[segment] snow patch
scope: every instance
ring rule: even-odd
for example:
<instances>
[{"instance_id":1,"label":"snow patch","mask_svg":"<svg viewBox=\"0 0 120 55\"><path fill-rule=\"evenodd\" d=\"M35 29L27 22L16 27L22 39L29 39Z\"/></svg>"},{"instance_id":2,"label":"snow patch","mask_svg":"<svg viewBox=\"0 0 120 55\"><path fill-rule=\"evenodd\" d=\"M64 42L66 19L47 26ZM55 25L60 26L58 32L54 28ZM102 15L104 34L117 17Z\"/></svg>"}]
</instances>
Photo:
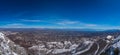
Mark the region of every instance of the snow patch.
<instances>
[{"instance_id":1,"label":"snow patch","mask_svg":"<svg viewBox=\"0 0 120 55\"><path fill-rule=\"evenodd\" d=\"M0 47L1 45L0 49L2 53L5 53L1 55L12 55L10 54L15 55L19 55L17 54L11 50L10 46L7 44L11 41L10 40L5 39L5 35L4 34L0 32L0 41L1 39Z\"/></svg>"}]
</instances>

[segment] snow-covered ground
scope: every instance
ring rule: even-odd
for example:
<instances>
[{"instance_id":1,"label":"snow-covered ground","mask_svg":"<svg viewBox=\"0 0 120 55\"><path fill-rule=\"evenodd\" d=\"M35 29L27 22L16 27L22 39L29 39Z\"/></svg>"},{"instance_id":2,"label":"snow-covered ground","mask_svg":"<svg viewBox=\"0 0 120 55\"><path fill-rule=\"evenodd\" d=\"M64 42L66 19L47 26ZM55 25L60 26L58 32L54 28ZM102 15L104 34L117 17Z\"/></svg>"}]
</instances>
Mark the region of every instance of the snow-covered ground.
<instances>
[{"instance_id":1,"label":"snow-covered ground","mask_svg":"<svg viewBox=\"0 0 120 55\"><path fill-rule=\"evenodd\" d=\"M59 41L47 42L41 43L37 45L33 45L33 46L28 48L28 49L30 53L28 54L35 55L48 55L46 54L57 55L65 54L74 55L79 55L84 53L90 50L94 43L96 43L97 46L95 47L97 47L93 53L96 55L99 51L100 47L99 45L101 45L95 41L91 40L87 38L85 39L86 38L82 39L82 40L78 42L73 42L75 41L71 42L73 41ZM18 45L14 44L14 42L13 42L9 39L6 37L5 36L1 31L0 33L0 54L5 55L27 55L27 54L26 50L22 47L21 47ZM120 41L114 44L113 43L113 47L120 47ZM108 47L105 46L104 48L106 49ZM107 38L110 39L111 39L111 37Z\"/></svg>"},{"instance_id":2,"label":"snow-covered ground","mask_svg":"<svg viewBox=\"0 0 120 55\"><path fill-rule=\"evenodd\" d=\"M80 43L76 44L78 43L72 43L69 41L64 41L64 43L60 42L46 42L47 48L43 45L42 47L42 45L38 45L30 47L29 50L36 50L37 49L36 53L39 54L44 54L42 55L47 54L54 54L52 55L57 54L70 53L70 54L75 55L80 54L84 52L89 50L93 43L93 41L88 41L80 42L84 44L83 48L84 46L86 46L84 47L89 46L82 51L76 52L77 48L79 47L80 49L79 45L82 45Z\"/></svg>"},{"instance_id":3,"label":"snow-covered ground","mask_svg":"<svg viewBox=\"0 0 120 55\"><path fill-rule=\"evenodd\" d=\"M116 42L118 43L113 44L114 49L115 48L119 47L120 49L120 41Z\"/></svg>"},{"instance_id":4,"label":"snow-covered ground","mask_svg":"<svg viewBox=\"0 0 120 55\"><path fill-rule=\"evenodd\" d=\"M120 52L120 36L119 36L115 38L111 37L114 39L110 40L109 39L109 44L107 44L108 46L104 49L103 49L106 54L107 52L107 55L115 55L117 53L114 52L117 47ZM118 54L120 55L120 53ZM107 50L107 51L106 52L106 50Z\"/></svg>"},{"instance_id":5,"label":"snow-covered ground","mask_svg":"<svg viewBox=\"0 0 120 55\"><path fill-rule=\"evenodd\" d=\"M21 52L21 54L17 54L19 53L12 49L17 48L18 51L19 49L18 48L20 47L15 47L18 45L16 45L10 40L6 37L5 36L1 31L0 33L0 55L24 55L22 54L26 55L25 51L26 52L27 51L23 50L25 52ZM22 47L21 49L23 49Z\"/></svg>"}]
</instances>

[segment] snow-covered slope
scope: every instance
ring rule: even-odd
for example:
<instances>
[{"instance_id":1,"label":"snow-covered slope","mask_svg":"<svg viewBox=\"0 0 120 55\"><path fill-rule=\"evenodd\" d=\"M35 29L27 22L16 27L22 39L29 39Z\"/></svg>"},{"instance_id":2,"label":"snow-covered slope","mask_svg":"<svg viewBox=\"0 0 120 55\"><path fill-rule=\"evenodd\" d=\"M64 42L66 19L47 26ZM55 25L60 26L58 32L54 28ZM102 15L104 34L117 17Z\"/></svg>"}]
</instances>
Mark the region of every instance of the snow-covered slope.
<instances>
[{"instance_id":1,"label":"snow-covered slope","mask_svg":"<svg viewBox=\"0 0 120 55\"><path fill-rule=\"evenodd\" d=\"M62 55L65 54L65 55L78 55L83 53L89 50L92 46L94 42L93 41L84 41L84 42L81 42L77 44L77 43L71 43L70 41L64 41L64 43L61 43L61 42L46 42L46 44L44 45L44 44L41 44L41 45L36 45L29 48L30 51L35 53L31 53L31 55L38 54L38 55L47 55L48 54L49 55L50 54L50 55ZM82 45L80 43L82 43ZM47 45L45 46L45 45ZM47 46L47 47L46 47ZM79 51L78 51L79 50Z\"/></svg>"},{"instance_id":2,"label":"snow-covered slope","mask_svg":"<svg viewBox=\"0 0 120 55\"><path fill-rule=\"evenodd\" d=\"M5 36L1 31L0 33L0 55L27 55L27 54L24 48L19 46L19 45L14 44L14 42L13 42L9 39L6 37Z\"/></svg>"},{"instance_id":3,"label":"snow-covered slope","mask_svg":"<svg viewBox=\"0 0 120 55\"><path fill-rule=\"evenodd\" d=\"M118 36L118 37L114 39L112 47L113 46L115 48L119 47L120 49L120 36Z\"/></svg>"},{"instance_id":4,"label":"snow-covered slope","mask_svg":"<svg viewBox=\"0 0 120 55\"><path fill-rule=\"evenodd\" d=\"M109 45L102 54L111 55L120 55L120 36L118 36L118 37L114 39L109 42Z\"/></svg>"}]
</instances>

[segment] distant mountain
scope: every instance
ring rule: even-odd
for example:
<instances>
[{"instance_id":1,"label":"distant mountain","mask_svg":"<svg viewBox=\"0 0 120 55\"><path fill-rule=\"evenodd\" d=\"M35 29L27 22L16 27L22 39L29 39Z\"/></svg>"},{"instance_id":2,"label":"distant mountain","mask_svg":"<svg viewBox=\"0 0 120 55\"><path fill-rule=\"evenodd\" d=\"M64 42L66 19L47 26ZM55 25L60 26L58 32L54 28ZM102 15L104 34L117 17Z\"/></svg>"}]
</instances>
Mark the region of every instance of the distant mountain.
<instances>
[{"instance_id":1,"label":"distant mountain","mask_svg":"<svg viewBox=\"0 0 120 55\"><path fill-rule=\"evenodd\" d=\"M71 31L104 31L113 32L120 31L119 29L111 29L107 30L103 29L93 29L87 28L75 29L65 29L67 28L63 29L59 29L55 28L57 29L53 28L55 29L49 28L0 28L0 31L21 31L28 30L26 31L33 30L58 30Z\"/></svg>"},{"instance_id":2,"label":"distant mountain","mask_svg":"<svg viewBox=\"0 0 120 55\"><path fill-rule=\"evenodd\" d=\"M107 32L120 32L120 30L118 29L113 29L109 30L104 30Z\"/></svg>"}]
</instances>

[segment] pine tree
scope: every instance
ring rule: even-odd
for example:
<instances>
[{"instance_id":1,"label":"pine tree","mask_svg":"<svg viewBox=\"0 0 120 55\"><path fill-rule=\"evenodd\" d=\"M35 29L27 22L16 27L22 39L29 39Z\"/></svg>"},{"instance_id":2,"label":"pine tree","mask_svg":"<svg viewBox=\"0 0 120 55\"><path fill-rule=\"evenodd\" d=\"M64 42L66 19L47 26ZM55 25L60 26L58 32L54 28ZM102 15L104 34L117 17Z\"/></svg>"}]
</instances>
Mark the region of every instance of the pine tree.
<instances>
[{"instance_id":1,"label":"pine tree","mask_svg":"<svg viewBox=\"0 0 120 55\"><path fill-rule=\"evenodd\" d=\"M114 55L119 55L119 48L115 48L114 53Z\"/></svg>"}]
</instances>

